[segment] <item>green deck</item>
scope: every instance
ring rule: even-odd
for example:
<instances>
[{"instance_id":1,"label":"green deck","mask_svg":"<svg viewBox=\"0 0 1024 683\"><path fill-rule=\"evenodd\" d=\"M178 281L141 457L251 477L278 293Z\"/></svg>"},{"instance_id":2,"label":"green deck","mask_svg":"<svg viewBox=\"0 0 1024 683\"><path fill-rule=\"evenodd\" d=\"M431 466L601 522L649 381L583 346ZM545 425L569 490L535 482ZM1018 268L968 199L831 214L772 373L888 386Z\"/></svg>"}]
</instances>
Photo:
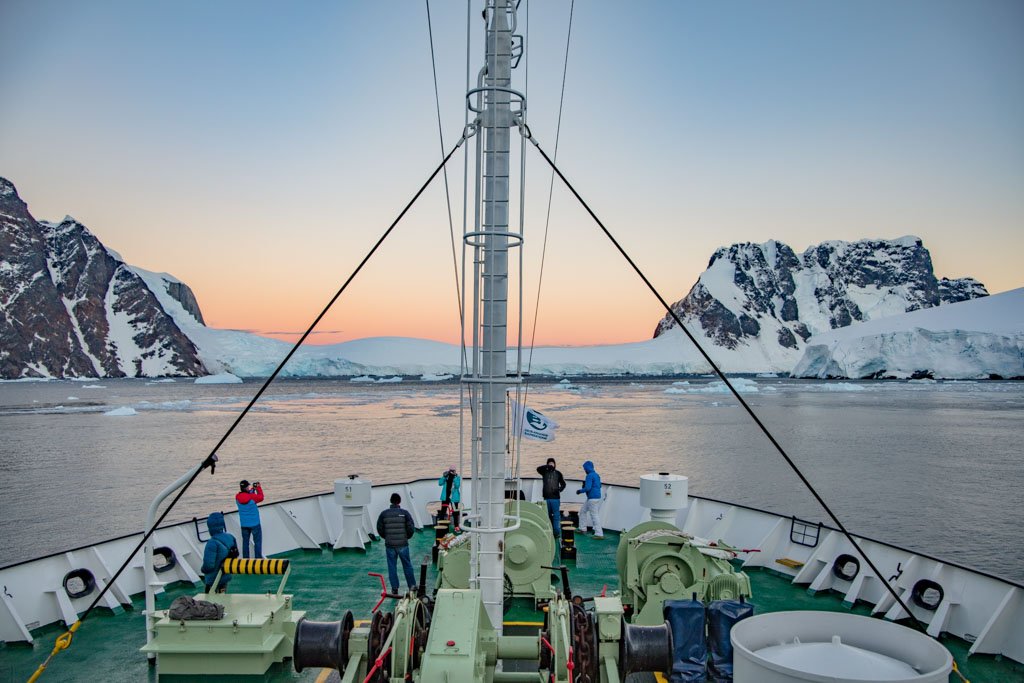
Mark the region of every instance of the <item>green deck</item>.
<instances>
[{"instance_id":1,"label":"green deck","mask_svg":"<svg viewBox=\"0 0 1024 683\"><path fill-rule=\"evenodd\" d=\"M383 547L378 541L365 553L357 551L294 551L281 556L293 561L287 592L295 594L295 609L305 609L309 618L316 620L336 620L349 608L357 619L365 619L379 596L379 582L366 572L386 572ZM98 609L81 627L70 649L57 655L40 680L72 683L78 681L155 681L156 675L138 649L145 643L141 595L131 611L115 615ZM811 595L802 587L797 587L769 571L750 571L757 612L803 609L846 611L838 594ZM615 552L619 536L608 531L609 539L601 541L578 535L579 560L569 565L573 593L588 595L599 593L607 582L609 591L616 588ZM51 651L55 637L65 629L52 626L35 631L36 647L19 644L0 645L0 683L23 683ZM973 683L1004 683L1024 680L1024 665L979 654L967 660L968 644L954 637L941 640L951 650L963 674ZM242 682L316 681L319 672L309 670L297 675L288 663L272 667L265 677L232 677ZM234 576L230 586L231 592L264 592L276 589L280 577ZM428 556L433 539L432 529L418 533L411 541L414 560ZM540 619L524 599L505 616L508 622L532 622ZM166 608L176 596L197 592L190 586L177 586L158 597L157 608ZM852 612L869 615L869 607L857 605ZM432 566L427 579L432 584L435 575ZM959 683L959 679L951 675L950 683ZM232 678L218 677L221 682Z\"/></svg>"}]
</instances>

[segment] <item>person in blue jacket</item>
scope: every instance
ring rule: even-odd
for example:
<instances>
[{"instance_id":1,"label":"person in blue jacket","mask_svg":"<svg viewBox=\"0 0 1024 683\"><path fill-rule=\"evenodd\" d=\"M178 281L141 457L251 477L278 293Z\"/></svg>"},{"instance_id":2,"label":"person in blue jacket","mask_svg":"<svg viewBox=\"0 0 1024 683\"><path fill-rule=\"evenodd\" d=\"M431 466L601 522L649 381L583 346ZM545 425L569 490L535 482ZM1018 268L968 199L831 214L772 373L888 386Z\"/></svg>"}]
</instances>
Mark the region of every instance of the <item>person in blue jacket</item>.
<instances>
[{"instance_id":1,"label":"person in blue jacket","mask_svg":"<svg viewBox=\"0 0 1024 683\"><path fill-rule=\"evenodd\" d=\"M211 590L215 578L225 559L232 557L238 557L238 549L235 537L227 532L222 512L214 512L207 517L207 525L210 535L205 547L201 569L207 594ZM226 574L221 577L217 592L221 593L226 591L227 584L230 580L231 576Z\"/></svg>"},{"instance_id":2,"label":"person in blue jacket","mask_svg":"<svg viewBox=\"0 0 1024 683\"><path fill-rule=\"evenodd\" d=\"M454 464L447 471L442 474L438 481L438 483L441 488L441 497L442 509L446 511L453 520L456 532L460 531L460 517L459 506L461 498L461 479Z\"/></svg>"},{"instance_id":3,"label":"person in blue jacket","mask_svg":"<svg viewBox=\"0 0 1024 683\"><path fill-rule=\"evenodd\" d=\"M604 537L600 521L600 509L602 502L602 493L601 480L592 462L588 460L582 464L586 475L583 487L577 490L577 494L586 494L586 500L580 511L580 519L581 533L588 527L592 527L594 531L594 538L601 541Z\"/></svg>"}]
</instances>

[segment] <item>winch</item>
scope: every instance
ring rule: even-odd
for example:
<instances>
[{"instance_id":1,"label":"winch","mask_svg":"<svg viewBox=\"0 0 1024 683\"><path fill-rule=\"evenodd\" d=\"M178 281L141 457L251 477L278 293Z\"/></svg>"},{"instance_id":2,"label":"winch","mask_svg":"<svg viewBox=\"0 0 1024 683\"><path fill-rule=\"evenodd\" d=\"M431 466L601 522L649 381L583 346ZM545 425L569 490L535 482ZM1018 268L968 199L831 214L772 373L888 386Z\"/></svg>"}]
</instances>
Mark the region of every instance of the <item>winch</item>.
<instances>
[{"instance_id":1,"label":"winch","mask_svg":"<svg viewBox=\"0 0 1024 683\"><path fill-rule=\"evenodd\" d=\"M752 596L749 578L742 572L736 572L729 560L736 556L736 550L723 542L697 538L664 521L643 522L621 536L616 557L623 601L633 607L631 622L639 624L658 624L663 622L662 606L665 600L696 599L705 602L716 600L731 600Z\"/></svg>"},{"instance_id":2,"label":"winch","mask_svg":"<svg viewBox=\"0 0 1024 683\"><path fill-rule=\"evenodd\" d=\"M569 600L559 592L549 603L543 627L528 635L500 635L492 626L478 589L439 589L433 599L411 593L400 599L393 612L376 612L368 627L356 627L350 611L338 622L300 621L296 627L293 663L297 673L310 666L339 670L342 683L365 681L372 683L471 681L486 683L517 683L547 681L558 683L617 683L635 672L670 672L672 665L672 633L668 625L644 626L629 624L622 619L623 609L619 596L594 597L592 610L582 606L591 600Z\"/></svg>"},{"instance_id":3,"label":"winch","mask_svg":"<svg viewBox=\"0 0 1024 683\"><path fill-rule=\"evenodd\" d=\"M551 584L550 568L555 554L555 540L545 507L541 504L519 501L508 501L505 505L505 514L511 516L518 510L519 526L504 533L504 569L506 598L513 596L531 596L536 601L551 599L555 594ZM459 537L442 540L438 560L438 588L466 589L470 587L470 562L472 546L472 534L465 534Z\"/></svg>"}]
</instances>

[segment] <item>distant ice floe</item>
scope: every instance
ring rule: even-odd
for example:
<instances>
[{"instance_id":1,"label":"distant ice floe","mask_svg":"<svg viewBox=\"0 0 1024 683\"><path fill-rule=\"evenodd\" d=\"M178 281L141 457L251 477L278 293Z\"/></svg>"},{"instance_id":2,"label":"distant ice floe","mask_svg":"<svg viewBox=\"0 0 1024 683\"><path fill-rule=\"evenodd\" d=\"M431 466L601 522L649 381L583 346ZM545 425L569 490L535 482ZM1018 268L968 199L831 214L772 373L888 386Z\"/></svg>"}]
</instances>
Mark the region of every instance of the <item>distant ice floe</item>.
<instances>
[{"instance_id":1,"label":"distant ice floe","mask_svg":"<svg viewBox=\"0 0 1024 683\"><path fill-rule=\"evenodd\" d=\"M706 385L694 386L674 386L666 389L664 393L673 394L730 394L732 393L723 381L719 380ZM744 378L732 378L730 381L733 387L741 394L750 393L759 393L761 390L756 381ZM775 388L769 388L771 391Z\"/></svg>"},{"instance_id":2,"label":"distant ice floe","mask_svg":"<svg viewBox=\"0 0 1024 683\"><path fill-rule=\"evenodd\" d=\"M811 390L829 392L851 392L866 391L866 386L855 384L847 382L833 382L835 383L800 385L800 390Z\"/></svg>"},{"instance_id":3,"label":"distant ice floe","mask_svg":"<svg viewBox=\"0 0 1024 683\"><path fill-rule=\"evenodd\" d=\"M109 416L132 416L137 415L137 410L127 406L123 406L106 412L105 411L104 415Z\"/></svg>"},{"instance_id":4,"label":"distant ice floe","mask_svg":"<svg viewBox=\"0 0 1024 683\"><path fill-rule=\"evenodd\" d=\"M72 401L74 400L78 400L80 399L76 396L68 396L66 400Z\"/></svg>"},{"instance_id":5,"label":"distant ice floe","mask_svg":"<svg viewBox=\"0 0 1024 683\"><path fill-rule=\"evenodd\" d=\"M108 388L102 385L98 385L92 384L94 385L85 385L80 388L87 389L104 389Z\"/></svg>"},{"instance_id":6,"label":"distant ice floe","mask_svg":"<svg viewBox=\"0 0 1024 683\"><path fill-rule=\"evenodd\" d=\"M672 382L673 386L686 386L690 385L690 381L675 381L677 382Z\"/></svg>"},{"instance_id":7,"label":"distant ice floe","mask_svg":"<svg viewBox=\"0 0 1024 683\"><path fill-rule=\"evenodd\" d=\"M238 384L242 383L242 379L235 375L230 373L220 373L196 378L194 382L196 384Z\"/></svg>"},{"instance_id":8,"label":"distant ice floe","mask_svg":"<svg viewBox=\"0 0 1024 683\"><path fill-rule=\"evenodd\" d=\"M437 382L444 381L452 379L455 376L451 374L423 374L420 379L424 382Z\"/></svg>"},{"instance_id":9,"label":"distant ice floe","mask_svg":"<svg viewBox=\"0 0 1024 683\"><path fill-rule=\"evenodd\" d=\"M160 378L147 382L147 385L155 384L168 383L175 383L176 380L172 378Z\"/></svg>"},{"instance_id":10,"label":"distant ice floe","mask_svg":"<svg viewBox=\"0 0 1024 683\"><path fill-rule=\"evenodd\" d=\"M403 377L399 376L392 376L394 377L382 378L378 379L375 383L400 383L403 381Z\"/></svg>"},{"instance_id":11,"label":"distant ice floe","mask_svg":"<svg viewBox=\"0 0 1024 683\"><path fill-rule=\"evenodd\" d=\"M766 372L762 373L758 373L755 377L762 378L777 378L780 376L776 373L772 372Z\"/></svg>"},{"instance_id":12,"label":"distant ice floe","mask_svg":"<svg viewBox=\"0 0 1024 683\"><path fill-rule=\"evenodd\" d=\"M372 376L364 375L350 378L348 382L357 383L374 383L376 380Z\"/></svg>"}]
</instances>

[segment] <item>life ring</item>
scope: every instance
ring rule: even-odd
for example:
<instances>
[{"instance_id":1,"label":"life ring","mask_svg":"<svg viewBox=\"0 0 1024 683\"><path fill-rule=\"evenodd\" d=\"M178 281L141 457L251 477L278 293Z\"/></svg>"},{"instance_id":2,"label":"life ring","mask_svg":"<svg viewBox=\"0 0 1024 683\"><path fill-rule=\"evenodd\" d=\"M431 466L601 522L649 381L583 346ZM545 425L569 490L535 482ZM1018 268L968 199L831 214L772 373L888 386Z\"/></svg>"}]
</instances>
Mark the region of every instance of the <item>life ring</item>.
<instances>
[{"instance_id":1,"label":"life ring","mask_svg":"<svg viewBox=\"0 0 1024 683\"><path fill-rule=\"evenodd\" d=\"M90 594L95 590L96 584L95 578L92 572L85 568L80 568L71 571L66 574L63 580L63 587L69 598L74 599L85 597ZM79 590L74 590L69 587L69 583L76 579L82 583L82 588Z\"/></svg>"},{"instance_id":2,"label":"life ring","mask_svg":"<svg viewBox=\"0 0 1024 683\"><path fill-rule=\"evenodd\" d=\"M154 565L154 573L164 573L174 569L177 563L176 555L172 548L165 546L153 548L153 556L159 555L166 559L164 565L158 566Z\"/></svg>"},{"instance_id":3,"label":"life ring","mask_svg":"<svg viewBox=\"0 0 1024 683\"><path fill-rule=\"evenodd\" d=\"M834 577L846 581L851 581L860 573L860 562L855 556L848 554L840 554L834 561L832 567L832 573ZM850 564L854 565L852 572L848 572L848 568Z\"/></svg>"},{"instance_id":4,"label":"life ring","mask_svg":"<svg viewBox=\"0 0 1024 683\"><path fill-rule=\"evenodd\" d=\"M927 579L923 579L916 582L913 587L911 594L912 603L923 609L930 611L935 611L943 601L944 597L944 590L941 585L934 581ZM936 600L930 601L925 599L925 593L930 590L937 592L938 596Z\"/></svg>"}]
</instances>

